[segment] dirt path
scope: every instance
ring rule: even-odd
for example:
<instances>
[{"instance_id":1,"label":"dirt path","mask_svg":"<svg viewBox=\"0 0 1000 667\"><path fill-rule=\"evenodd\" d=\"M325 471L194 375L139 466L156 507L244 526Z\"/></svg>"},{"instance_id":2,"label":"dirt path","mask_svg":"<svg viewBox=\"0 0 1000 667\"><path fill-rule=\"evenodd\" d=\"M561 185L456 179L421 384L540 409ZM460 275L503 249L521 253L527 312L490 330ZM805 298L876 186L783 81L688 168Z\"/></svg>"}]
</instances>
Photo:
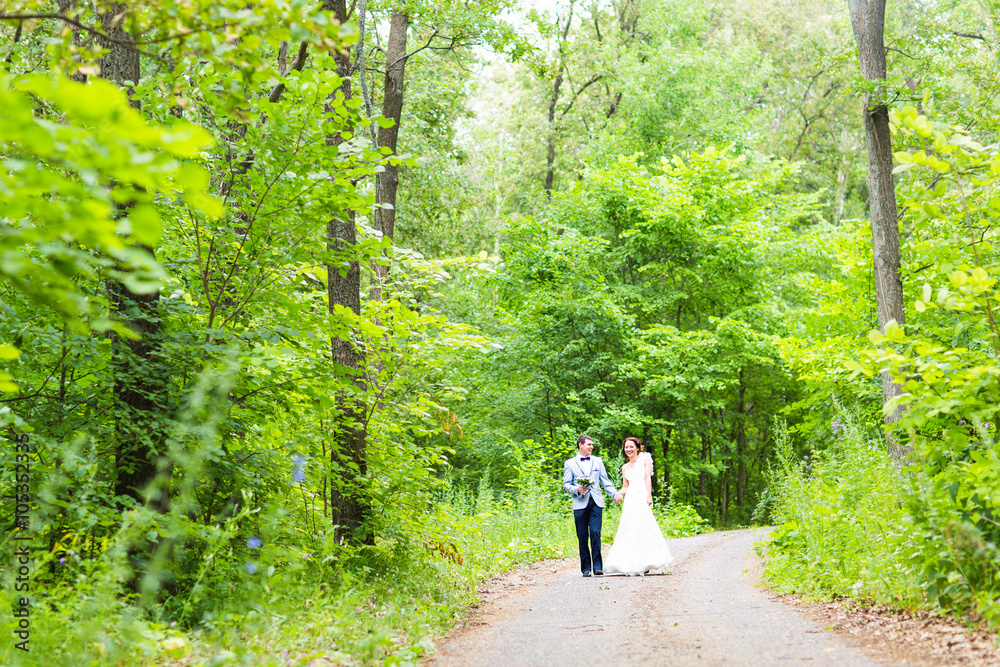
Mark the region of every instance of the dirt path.
<instances>
[{"instance_id":1,"label":"dirt path","mask_svg":"<svg viewBox=\"0 0 1000 667\"><path fill-rule=\"evenodd\" d=\"M863 666L882 663L806 617L759 586L760 564L751 547L764 536L760 531L746 530L712 533L668 542L675 559L667 576L581 578L575 558L540 563L496 581L484 593L484 600L466 625L438 644L438 654L424 663L436 667L476 665L560 665L584 662L603 665L791 665L797 664Z\"/></svg>"}]
</instances>

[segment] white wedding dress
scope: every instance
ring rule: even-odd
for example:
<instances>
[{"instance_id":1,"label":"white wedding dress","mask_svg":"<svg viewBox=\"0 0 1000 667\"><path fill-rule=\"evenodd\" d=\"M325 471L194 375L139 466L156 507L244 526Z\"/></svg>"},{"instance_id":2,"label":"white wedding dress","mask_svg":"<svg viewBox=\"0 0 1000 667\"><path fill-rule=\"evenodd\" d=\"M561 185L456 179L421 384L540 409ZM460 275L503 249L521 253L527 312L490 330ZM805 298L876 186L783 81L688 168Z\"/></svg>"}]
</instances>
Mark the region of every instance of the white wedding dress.
<instances>
[{"instance_id":1,"label":"white wedding dress","mask_svg":"<svg viewBox=\"0 0 1000 667\"><path fill-rule=\"evenodd\" d=\"M604 560L604 574L616 573L630 575L643 574L649 572L664 572L673 558L651 509L647 502L647 495L645 479L645 465L651 464L640 459L630 467L623 467L623 477L629 481L628 490L625 495L619 526L612 546Z\"/></svg>"}]
</instances>

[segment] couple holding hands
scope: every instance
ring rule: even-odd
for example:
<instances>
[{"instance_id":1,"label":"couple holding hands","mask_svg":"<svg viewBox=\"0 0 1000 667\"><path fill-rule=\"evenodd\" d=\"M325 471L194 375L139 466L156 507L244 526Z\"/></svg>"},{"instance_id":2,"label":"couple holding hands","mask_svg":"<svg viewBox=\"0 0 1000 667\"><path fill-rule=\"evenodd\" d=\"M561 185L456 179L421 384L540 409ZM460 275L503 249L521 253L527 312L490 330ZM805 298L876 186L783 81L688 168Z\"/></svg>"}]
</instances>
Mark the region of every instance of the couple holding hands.
<instances>
[{"instance_id":1,"label":"couple holding hands","mask_svg":"<svg viewBox=\"0 0 1000 667\"><path fill-rule=\"evenodd\" d=\"M592 455L593 439L583 434L577 440L578 455L565 461L563 487L572 497L573 508L583 576L610 574L640 575L653 571L663 572L673 559L651 509L652 501L651 484L652 460L649 454L641 451L639 440L633 437L626 438L622 447L627 462L622 466L622 490L616 491L600 458ZM624 502L618 530L606 562L602 560L600 539L604 502L601 486L617 502Z\"/></svg>"}]
</instances>

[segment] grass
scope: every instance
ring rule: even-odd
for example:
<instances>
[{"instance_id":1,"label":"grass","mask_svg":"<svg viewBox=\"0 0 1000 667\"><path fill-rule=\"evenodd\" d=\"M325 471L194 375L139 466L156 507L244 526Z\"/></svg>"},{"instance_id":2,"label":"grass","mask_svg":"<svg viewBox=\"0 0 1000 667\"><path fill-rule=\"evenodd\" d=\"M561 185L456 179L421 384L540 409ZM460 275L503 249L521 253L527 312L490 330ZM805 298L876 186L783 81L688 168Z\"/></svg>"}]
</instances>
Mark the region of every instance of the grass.
<instances>
[{"instance_id":1,"label":"grass","mask_svg":"<svg viewBox=\"0 0 1000 667\"><path fill-rule=\"evenodd\" d=\"M769 536L765 574L775 589L828 599L845 596L902 606L915 606L924 596L909 557L911 537L915 531L912 520L905 508L905 482L877 437L869 437L850 413L844 413L833 424L837 444L823 451L814 451L800 459L793 455L784 428L776 429L777 466L771 471L770 490L775 503L770 512L778 528Z\"/></svg>"},{"instance_id":2,"label":"grass","mask_svg":"<svg viewBox=\"0 0 1000 667\"><path fill-rule=\"evenodd\" d=\"M183 629L152 608L125 602L107 577L113 567L78 581L76 586L46 591L46 604L32 608L31 653L13 650L11 641L0 650L0 664L51 667L89 665L194 665L212 667L243 665L412 664L433 651L435 640L454 626L471 605L482 582L499 573L539 560L576 556L576 542L569 500L538 491L536 485L513 495L500 495L483 486L475 493L454 493L436 509L451 528L452 540L384 544L344 560L303 565L293 574L290 567L264 568L255 580L239 567L231 569L228 576L238 578L237 594L204 601L200 621ZM666 536L700 533L706 525L690 507L669 505L656 509ZM605 515L604 535L614 536L620 509L611 505ZM9 637L10 628L0 628Z\"/></svg>"}]
</instances>

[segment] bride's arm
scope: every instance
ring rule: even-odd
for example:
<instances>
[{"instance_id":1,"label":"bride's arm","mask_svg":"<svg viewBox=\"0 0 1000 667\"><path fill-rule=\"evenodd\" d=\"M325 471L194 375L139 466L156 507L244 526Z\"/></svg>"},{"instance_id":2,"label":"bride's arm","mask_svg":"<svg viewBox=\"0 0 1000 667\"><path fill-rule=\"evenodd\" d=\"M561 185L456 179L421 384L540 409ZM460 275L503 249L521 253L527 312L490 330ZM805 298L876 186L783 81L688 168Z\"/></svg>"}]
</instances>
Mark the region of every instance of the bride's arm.
<instances>
[{"instance_id":1,"label":"bride's arm","mask_svg":"<svg viewBox=\"0 0 1000 667\"><path fill-rule=\"evenodd\" d=\"M622 473L623 485L621 489L615 494L614 498L616 502L620 502L624 496L629 486L629 482L625 474L624 466L622 466Z\"/></svg>"},{"instance_id":2,"label":"bride's arm","mask_svg":"<svg viewBox=\"0 0 1000 667\"><path fill-rule=\"evenodd\" d=\"M647 493L647 504L652 505L651 478L652 466L651 457L647 457L645 467L644 465L645 473L645 481Z\"/></svg>"}]
</instances>

